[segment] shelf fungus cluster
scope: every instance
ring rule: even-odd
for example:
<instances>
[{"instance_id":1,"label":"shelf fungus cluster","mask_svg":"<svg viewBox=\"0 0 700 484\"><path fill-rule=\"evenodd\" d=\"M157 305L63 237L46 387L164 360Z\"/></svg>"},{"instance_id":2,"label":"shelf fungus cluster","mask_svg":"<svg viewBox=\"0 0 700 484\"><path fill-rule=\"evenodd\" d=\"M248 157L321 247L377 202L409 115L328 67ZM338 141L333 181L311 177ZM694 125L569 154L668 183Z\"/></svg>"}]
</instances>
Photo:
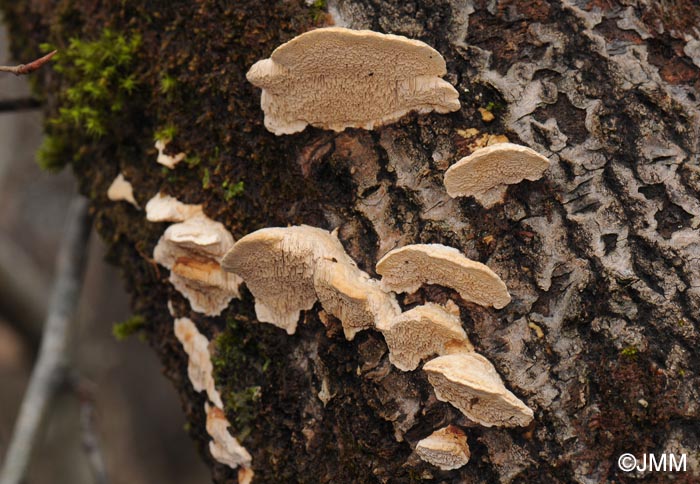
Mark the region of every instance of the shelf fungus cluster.
<instances>
[{"instance_id":1,"label":"shelf fungus cluster","mask_svg":"<svg viewBox=\"0 0 700 484\"><path fill-rule=\"evenodd\" d=\"M212 457L218 461L234 469L239 468L238 477L239 483L249 482L252 477L252 458L248 451L228 431L230 425L223 411L223 403L220 395L215 386L213 375L213 366L209 350L209 342L205 336L199 332L194 322L188 318L176 318L174 322L174 333L188 356L188 377L196 392L206 392L207 400L204 405L206 417L206 430L210 437L209 448Z\"/></svg>"},{"instance_id":2,"label":"shelf fungus cluster","mask_svg":"<svg viewBox=\"0 0 700 484\"><path fill-rule=\"evenodd\" d=\"M255 308L258 321L270 323L285 330L289 334L294 334L301 311L311 309L316 302L320 300L325 310L343 321L346 336L351 340L357 331L374 326L376 321L380 324L384 324L399 311L398 305L392 296L379 289L378 284L356 266L355 262L349 257L335 234L318 228L303 225L284 228L264 228L241 238L223 258L222 268L241 277L255 298Z\"/></svg>"},{"instance_id":3,"label":"shelf fungus cluster","mask_svg":"<svg viewBox=\"0 0 700 484\"><path fill-rule=\"evenodd\" d=\"M477 149L470 155L459 160L446 171L444 177L444 183L448 194L452 197L474 196L479 203L488 208L502 202L508 185L519 183L526 179L532 181L540 179L551 163L548 159L530 148L512 143L498 143L493 145Z\"/></svg>"},{"instance_id":4,"label":"shelf fungus cluster","mask_svg":"<svg viewBox=\"0 0 700 484\"><path fill-rule=\"evenodd\" d=\"M460 106L456 89L441 77L446 74L446 64L439 52L423 42L396 35L328 26L304 33L275 49L270 58L256 62L247 73L247 79L256 86L262 88L261 106L265 114L265 125L268 130L278 135L295 133L304 130L307 125L338 131L351 127L369 129L396 121L409 112L427 113L433 111L444 113L458 110Z\"/></svg>"},{"instance_id":5,"label":"shelf fungus cluster","mask_svg":"<svg viewBox=\"0 0 700 484\"><path fill-rule=\"evenodd\" d=\"M151 221L177 221L167 228L156 246L153 254L154 260L170 270L170 281L177 290L188 299L193 310L210 316L219 315L228 305L233 298L239 298L238 287L242 281L237 276L222 270L220 263L222 257L234 244L234 239L222 224L206 217L198 205L186 205L173 198L158 194L146 205L147 219Z\"/></svg>"},{"instance_id":6,"label":"shelf fungus cluster","mask_svg":"<svg viewBox=\"0 0 700 484\"><path fill-rule=\"evenodd\" d=\"M373 327L384 335L389 351L390 362L402 371L415 371L422 361L427 361L423 367L438 399L450 403L472 421L487 426L526 426L533 419L533 412L507 389L491 363L476 353L463 328L454 303L443 306L429 302L403 312L397 302L394 292L415 292L422 284L438 284L455 289L465 301L501 309L510 302L510 296L503 281L485 265L468 259L456 249L436 244L410 245L390 252L379 261L376 270L382 277L381 282L373 279L360 269L345 251L335 233L308 226L282 228L264 228L241 238L222 259L222 268L240 277L254 296L256 313L259 320L279 327L291 334L295 332L301 311L311 309L317 301L324 310L341 321L346 338L352 340L358 331ZM436 432L419 443L416 454L443 469L453 469L465 464L470 457L465 435L454 426Z\"/></svg>"}]
</instances>

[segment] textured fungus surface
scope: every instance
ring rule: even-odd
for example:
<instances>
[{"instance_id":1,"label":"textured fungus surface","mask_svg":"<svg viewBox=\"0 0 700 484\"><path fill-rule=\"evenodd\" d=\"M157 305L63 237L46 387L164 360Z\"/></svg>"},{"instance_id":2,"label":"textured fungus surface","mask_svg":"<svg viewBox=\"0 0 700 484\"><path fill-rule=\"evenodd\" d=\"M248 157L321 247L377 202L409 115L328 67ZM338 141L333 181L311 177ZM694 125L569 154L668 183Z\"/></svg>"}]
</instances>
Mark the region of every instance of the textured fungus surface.
<instances>
[{"instance_id":1,"label":"textured fungus surface","mask_svg":"<svg viewBox=\"0 0 700 484\"><path fill-rule=\"evenodd\" d=\"M322 229L308 226L261 229L242 238L226 254L222 262L223 269L242 278L255 298L255 309L258 320L272 324L286 330L289 335L295 333L301 310L310 310L317 300L314 284L314 278L320 259L333 260L354 268L354 262L349 257L335 235Z\"/></svg>"},{"instance_id":2,"label":"textured fungus surface","mask_svg":"<svg viewBox=\"0 0 700 484\"><path fill-rule=\"evenodd\" d=\"M305 33L275 49L270 58L259 61L248 71L247 78L254 85L262 88L261 106L265 114L265 126L275 134L288 134L301 131L308 125L339 131L352 127L369 129L395 121L411 111L445 113L459 109L458 93L452 85L440 78L446 74L445 62L440 53L423 42L396 35L384 34L367 30L356 31L337 27L328 27Z\"/></svg>"},{"instance_id":3,"label":"textured fungus surface","mask_svg":"<svg viewBox=\"0 0 700 484\"><path fill-rule=\"evenodd\" d=\"M389 358L393 365L404 371L411 371L417 368L421 360L433 355L440 355L473 350L458 316L449 313L442 307L433 303L428 303L407 311L397 316L387 328L381 328L389 349Z\"/></svg>"},{"instance_id":4,"label":"textured fungus surface","mask_svg":"<svg viewBox=\"0 0 700 484\"><path fill-rule=\"evenodd\" d=\"M415 244L393 250L384 256L377 264L377 272L382 275L382 284L386 289L401 292L415 292L422 284L437 284L455 289L465 301L471 302L484 306L492 306L499 309L507 305L511 299L505 284L494 272L485 265L467 258L455 248L437 244Z\"/></svg>"},{"instance_id":5,"label":"textured fungus surface","mask_svg":"<svg viewBox=\"0 0 700 484\"><path fill-rule=\"evenodd\" d=\"M504 387L503 382L493 366L486 358L475 353L460 353L460 354L441 356L430 361L424 365L423 370L428 373L428 378L434 388L437 399L450 403L461 411L471 420L485 426L526 426L533 420L533 411Z\"/></svg>"},{"instance_id":6,"label":"textured fungus surface","mask_svg":"<svg viewBox=\"0 0 700 484\"><path fill-rule=\"evenodd\" d=\"M506 185L515 184L525 180L533 181L539 179L549 166L549 160L528 147L516 145L511 143L500 143L478 149L467 157L461 159L449 168L445 173L444 180L446 189L450 197L473 196L487 208L493 205L492 200L502 201L502 191Z\"/></svg>"},{"instance_id":7,"label":"textured fungus surface","mask_svg":"<svg viewBox=\"0 0 700 484\"><path fill-rule=\"evenodd\" d=\"M416 452L420 458L444 470L453 470L461 467L468 463L470 456L470 451L467 442L466 436L462 430L457 427L450 425L450 426L437 430L427 437L419 441L416 447Z\"/></svg>"}]
</instances>

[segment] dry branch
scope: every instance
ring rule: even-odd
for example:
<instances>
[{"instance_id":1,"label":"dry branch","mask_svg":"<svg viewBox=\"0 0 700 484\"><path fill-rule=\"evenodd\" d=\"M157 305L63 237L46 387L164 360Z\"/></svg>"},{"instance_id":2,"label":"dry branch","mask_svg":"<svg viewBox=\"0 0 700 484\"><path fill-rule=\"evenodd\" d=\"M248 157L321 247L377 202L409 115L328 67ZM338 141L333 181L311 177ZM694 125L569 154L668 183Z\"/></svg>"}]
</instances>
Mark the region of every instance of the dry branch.
<instances>
[{"instance_id":1,"label":"dry branch","mask_svg":"<svg viewBox=\"0 0 700 484\"><path fill-rule=\"evenodd\" d=\"M22 64L15 66L0 66L0 72L10 72L18 76L21 75L25 75L35 71L48 62L57 52L57 49L45 55L27 64Z\"/></svg>"},{"instance_id":2,"label":"dry branch","mask_svg":"<svg viewBox=\"0 0 700 484\"><path fill-rule=\"evenodd\" d=\"M21 406L0 477L0 484L19 484L23 480L38 434L39 428L57 391L65 380L67 375L70 329L77 307L87 255L87 245L90 229L90 221L87 211L87 202L83 199L75 199L71 205L67 219L66 230L58 253L56 277L52 290L38 358L30 379L27 391Z\"/></svg>"}]
</instances>

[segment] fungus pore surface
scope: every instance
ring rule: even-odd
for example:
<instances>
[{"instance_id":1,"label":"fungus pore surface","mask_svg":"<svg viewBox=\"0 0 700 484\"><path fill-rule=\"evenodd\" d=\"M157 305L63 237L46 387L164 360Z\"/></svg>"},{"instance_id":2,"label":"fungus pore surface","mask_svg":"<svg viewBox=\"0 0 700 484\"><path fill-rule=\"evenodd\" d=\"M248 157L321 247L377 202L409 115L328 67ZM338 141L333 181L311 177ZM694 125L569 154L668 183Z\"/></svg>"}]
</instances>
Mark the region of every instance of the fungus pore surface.
<instances>
[{"instance_id":1,"label":"fungus pore surface","mask_svg":"<svg viewBox=\"0 0 700 484\"><path fill-rule=\"evenodd\" d=\"M448 402L458 409L471 420L487 427L496 426L526 426L533 420L533 411L507 389L492 364L482 356L472 352L441 356L426 363L424 368L439 400Z\"/></svg>"},{"instance_id":2,"label":"fungus pore surface","mask_svg":"<svg viewBox=\"0 0 700 484\"><path fill-rule=\"evenodd\" d=\"M255 298L256 315L259 321L267 322L286 330L288 334L294 334L301 310L311 310L317 298L314 282L314 277L319 260L324 259L355 267L355 263L346 253L338 238L333 234L323 229L302 225L293 227L260 229L240 239L225 256L222 261L222 268L241 277Z\"/></svg>"},{"instance_id":3,"label":"fungus pore surface","mask_svg":"<svg viewBox=\"0 0 700 484\"><path fill-rule=\"evenodd\" d=\"M481 204L487 208L494 205L502 200L507 185L518 183L525 179L533 181L539 179L549 166L549 160L535 151L527 147L510 143L498 143L493 145L477 149L470 155L458 161L445 172L444 183L448 193L451 197L474 196Z\"/></svg>"},{"instance_id":4,"label":"fungus pore surface","mask_svg":"<svg viewBox=\"0 0 700 484\"><path fill-rule=\"evenodd\" d=\"M443 307L433 303L428 303L409 310L397 316L387 328L381 330L384 336L389 349L389 357L392 364L403 371L411 371L417 368L421 360L433 355L441 355L459 352L474 351L462 326L459 317L446 311Z\"/></svg>"},{"instance_id":5,"label":"fungus pore surface","mask_svg":"<svg viewBox=\"0 0 700 484\"><path fill-rule=\"evenodd\" d=\"M499 309L507 305L511 299L505 284L493 271L483 264L469 259L456 249L439 244L414 244L390 251L377 263L376 270L382 277L382 285L385 289L400 292L415 292L422 284L437 284L455 289L465 301L471 302L484 306L492 306Z\"/></svg>"},{"instance_id":6,"label":"fungus pore surface","mask_svg":"<svg viewBox=\"0 0 700 484\"><path fill-rule=\"evenodd\" d=\"M438 467L443 470L453 470L461 467L468 463L470 456L470 451L465 433L460 428L450 425L432 433L431 435L419 441L416 447L416 452L421 459Z\"/></svg>"},{"instance_id":7,"label":"fungus pore surface","mask_svg":"<svg viewBox=\"0 0 700 484\"><path fill-rule=\"evenodd\" d=\"M423 42L395 35L336 27L328 27L307 32L278 47L269 58L256 62L247 73L247 79L256 86L262 88L261 105L265 115L265 127L277 135L300 132L308 125L338 131L351 127L369 129L395 121L410 111L425 113L432 111L443 113L459 110L460 106L456 89L441 77L446 74L446 64L440 53Z\"/></svg>"}]
</instances>

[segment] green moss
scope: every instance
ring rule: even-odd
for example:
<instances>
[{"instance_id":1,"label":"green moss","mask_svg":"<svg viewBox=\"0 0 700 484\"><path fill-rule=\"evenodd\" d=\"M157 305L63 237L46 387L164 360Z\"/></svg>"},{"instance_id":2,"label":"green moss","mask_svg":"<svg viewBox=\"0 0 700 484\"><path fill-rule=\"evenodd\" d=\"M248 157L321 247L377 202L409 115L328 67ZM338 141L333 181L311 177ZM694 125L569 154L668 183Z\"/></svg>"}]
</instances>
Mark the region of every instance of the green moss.
<instances>
[{"instance_id":1,"label":"green moss","mask_svg":"<svg viewBox=\"0 0 700 484\"><path fill-rule=\"evenodd\" d=\"M61 78L63 88L58 96L59 103L57 114L48 119L48 135L39 152L38 159L40 166L50 169L58 169L74 159L66 155L69 151L77 152L77 150L63 150L65 143L58 138L69 139L74 138L76 134L95 138L99 138L109 133L115 125L115 116L123 109L127 99L138 87L138 80L133 68L134 57L141 44L141 38L137 34L129 38L105 28L97 40L88 40L71 38L66 48L59 48L59 52L53 59L53 68ZM50 44L43 44L39 47L46 53L57 47Z\"/></svg>"},{"instance_id":2,"label":"green moss","mask_svg":"<svg viewBox=\"0 0 700 484\"><path fill-rule=\"evenodd\" d=\"M173 92L177 86L177 80L171 76L166 74L161 77L160 84L160 89L161 93L165 94L169 94Z\"/></svg>"},{"instance_id":3,"label":"green moss","mask_svg":"<svg viewBox=\"0 0 700 484\"><path fill-rule=\"evenodd\" d=\"M639 350L635 347L633 346L629 346L624 348L620 351L621 356L629 358L636 358L638 354Z\"/></svg>"},{"instance_id":4,"label":"green moss","mask_svg":"<svg viewBox=\"0 0 700 484\"><path fill-rule=\"evenodd\" d=\"M132 335L142 330L146 326L146 321L144 317L140 315L133 315L124 321L114 324L112 330L114 336L118 341L123 341Z\"/></svg>"},{"instance_id":5,"label":"green moss","mask_svg":"<svg viewBox=\"0 0 700 484\"><path fill-rule=\"evenodd\" d=\"M167 125L162 128L158 129L154 134L154 140L159 141L168 142L172 140L177 133L177 128L173 125Z\"/></svg>"},{"instance_id":6,"label":"green moss","mask_svg":"<svg viewBox=\"0 0 700 484\"><path fill-rule=\"evenodd\" d=\"M203 189L207 189L210 187L211 175L209 168L205 168L204 170L204 174L202 178L202 187Z\"/></svg>"},{"instance_id":7,"label":"green moss","mask_svg":"<svg viewBox=\"0 0 700 484\"><path fill-rule=\"evenodd\" d=\"M251 425L258 413L257 404L261 401L261 386L251 386L239 391L235 391L229 392L224 395L225 406L227 415L235 415L234 426L238 431L237 438L242 441L248 436L251 430Z\"/></svg>"},{"instance_id":8,"label":"green moss","mask_svg":"<svg viewBox=\"0 0 700 484\"><path fill-rule=\"evenodd\" d=\"M240 196L244 191L244 181L239 181L235 183L231 183L227 180L221 185L224 190L224 200L229 201L236 197Z\"/></svg>"},{"instance_id":9,"label":"green moss","mask_svg":"<svg viewBox=\"0 0 700 484\"><path fill-rule=\"evenodd\" d=\"M315 23L319 22L323 17L327 9L327 0L314 0L310 7L310 11L312 18Z\"/></svg>"}]
</instances>

